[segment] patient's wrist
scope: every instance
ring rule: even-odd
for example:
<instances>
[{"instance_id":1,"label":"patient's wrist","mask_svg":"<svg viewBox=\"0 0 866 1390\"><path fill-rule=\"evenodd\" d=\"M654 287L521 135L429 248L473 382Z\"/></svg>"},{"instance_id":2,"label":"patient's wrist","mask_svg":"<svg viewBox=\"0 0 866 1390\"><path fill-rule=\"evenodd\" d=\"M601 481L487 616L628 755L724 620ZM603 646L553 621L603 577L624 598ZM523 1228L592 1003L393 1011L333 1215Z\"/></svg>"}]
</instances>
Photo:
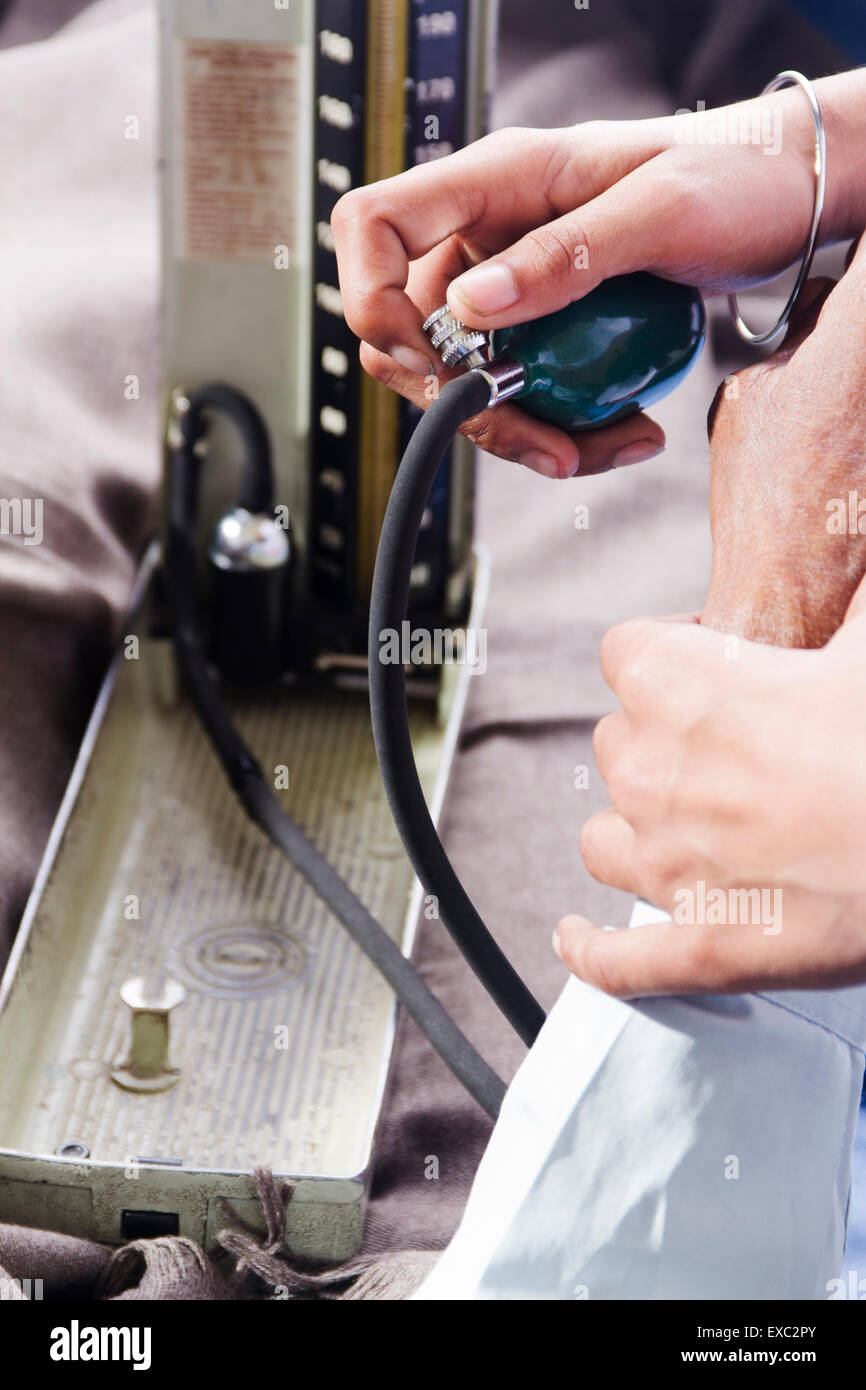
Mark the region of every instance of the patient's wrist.
<instances>
[{"instance_id":1,"label":"patient's wrist","mask_svg":"<svg viewBox=\"0 0 866 1390\"><path fill-rule=\"evenodd\" d=\"M823 645L827 639L815 640L816 628L825 626L807 620L796 606L780 601L775 594L762 591L757 595L744 595L739 599L734 596L723 597L716 595L709 596L701 617L701 624L715 630L757 642L781 647L796 648Z\"/></svg>"},{"instance_id":2,"label":"patient's wrist","mask_svg":"<svg viewBox=\"0 0 866 1390\"><path fill-rule=\"evenodd\" d=\"M757 642L788 648L812 648L824 646L841 624L860 575L832 572L818 562L813 564L803 558L796 567L783 563L752 562L733 571L715 566L701 621L703 625Z\"/></svg>"}]
</instances>

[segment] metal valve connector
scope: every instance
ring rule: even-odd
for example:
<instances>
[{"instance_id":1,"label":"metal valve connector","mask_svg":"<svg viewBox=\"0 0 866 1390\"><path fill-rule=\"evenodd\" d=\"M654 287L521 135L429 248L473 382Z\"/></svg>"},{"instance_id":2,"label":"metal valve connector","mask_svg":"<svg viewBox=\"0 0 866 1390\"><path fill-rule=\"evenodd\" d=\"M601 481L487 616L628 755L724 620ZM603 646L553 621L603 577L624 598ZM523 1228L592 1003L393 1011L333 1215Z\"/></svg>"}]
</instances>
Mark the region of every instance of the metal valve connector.
<instances>
[{"instance_id":1,"label":"metal valve connector","mask_svg":"<svg viewBox=\"0 0 866 1390\"><path fill-rule=\"evenodd\" d=\"M422 329L429 337L432 345L449 368L471 368L485 366L491 358L488 334L480 330L468 328L457 319L446 304L434 311L424 322Z\"/></svg>"},{"instance_id":2,"label":"metal valve connector","mask_svg":"<svg viewBox=\"0 0 866 1390\"><path fill-rule=\"evenodd\" d=\"M522 392L526 376L520 363L509 358L494 358L488 334L484 331L468 328L457 319L447 305L443 305L428 317L422 326L433 346L447 366L453 369L475 370L485 377L491 387L488 407Z\"/></svg>"}]
</instances>

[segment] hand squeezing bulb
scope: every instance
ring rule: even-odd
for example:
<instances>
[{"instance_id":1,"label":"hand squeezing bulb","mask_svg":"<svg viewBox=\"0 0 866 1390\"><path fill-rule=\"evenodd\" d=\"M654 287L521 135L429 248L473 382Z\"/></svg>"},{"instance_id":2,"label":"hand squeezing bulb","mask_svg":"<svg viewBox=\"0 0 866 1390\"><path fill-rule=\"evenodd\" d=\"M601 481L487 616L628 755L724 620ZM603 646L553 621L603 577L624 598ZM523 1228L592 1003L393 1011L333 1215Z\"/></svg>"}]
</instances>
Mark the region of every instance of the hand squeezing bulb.
<instances>
[{"instance_id":1,"label":"hand squeezing bulb","mask_svg":"<svg viewBox=\"0 0 866 1390\"><path fill-rule=\"evenodd\" d=\"M612 423L652 405L679 385L697 360L705 339L706 325L702 299L695 289L643 272L607 279L583 298L549 315L488 333L463 326L445 305L429 317L423 326L446 365L477 370L491 382L489 406L510 398L527 412L566 431L580 431Z\"/></svg>"}]
</instances>

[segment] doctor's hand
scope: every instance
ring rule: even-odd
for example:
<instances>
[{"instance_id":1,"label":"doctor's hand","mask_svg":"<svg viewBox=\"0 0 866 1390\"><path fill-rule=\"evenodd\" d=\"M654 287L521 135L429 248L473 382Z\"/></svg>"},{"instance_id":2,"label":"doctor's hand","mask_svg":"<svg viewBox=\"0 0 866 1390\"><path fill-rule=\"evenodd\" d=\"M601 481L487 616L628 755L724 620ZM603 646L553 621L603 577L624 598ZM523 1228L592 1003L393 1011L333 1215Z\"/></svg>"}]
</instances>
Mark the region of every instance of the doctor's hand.
<instances>
[{"instance_id":1,"label":"doctor's hand","mask_svg":"<svg viewBox=\"0 0 866 1390\"><path fill-rule=\"evenodd\" d=\"M425 408L436 380L448 377L420 329L425 316L445 301L462 321L485 330L533 319L579 299L607 277L643 269L711 291L737 287L768 276L798 258L808 228L814 192L814 126L801 90L789 89L726 109L638 121L592 122L556 130L504 129L450 156L344 195L332 216L344 313L362 343L361 360L368 372ZM621 466L658 453L665 440L660 427L643 415L573 437L506 404L470 420L464 431L484 448L557 479ZM827 129L828 181L821 235L828 241L855 235L866 223L866 73L852 72L816 82ZM753 133L747 141L714 138L719 123Z\"/></svg>"},{"instance_id":2,"label":"doctor's hand","mask_svg":"<svg viewBox=\"0 0 866 1390\"><path fill-rule=\"evenodd\" d=\"M621 931L602 930L580 917L565 917L559 924L554 946L575 975L619 997L830 986L866 982L866 719L866 584L856 594L850 616L825 648L807 651L784 650L715 632L691 619L636 619L611 629L602 647L604 674L623 706L598 724L594 751L614 806L586 822L580 845L589 871L602 882L641 896L672 914L673 921Z\"/></svg>"}]
</instances>

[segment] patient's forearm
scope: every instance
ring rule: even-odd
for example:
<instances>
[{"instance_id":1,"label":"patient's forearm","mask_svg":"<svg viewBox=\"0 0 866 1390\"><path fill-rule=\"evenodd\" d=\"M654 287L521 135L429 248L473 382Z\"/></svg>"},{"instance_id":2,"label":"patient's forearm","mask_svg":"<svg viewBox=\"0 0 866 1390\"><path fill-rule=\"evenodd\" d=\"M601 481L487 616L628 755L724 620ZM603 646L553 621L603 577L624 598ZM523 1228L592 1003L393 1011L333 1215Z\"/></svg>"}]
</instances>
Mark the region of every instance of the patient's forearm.
<instances>
[{"instance_id":1,"label":"patient's forearm","mask_svg":"<svg viewBox=\"0 0 866 1390\"><path fill-rule=\"evenodd\" d=\"M810 280L796 310L783 345L774 356L725 379L711 412L711 523L713 538L713 569L703 624L768 644L790 647L822 647L839 627L866 567L866 535L861 533L860 498L866 498L866 452L864 448L864 400L866 396L866 236L841 281Z\"/></svg>"},{"instance_id":2,"label":"patient's forearm","mask_svg":"<svg viewBox=\"0 0 866 1390\"><path fill-rule=\"evenodd\" d=\"M701 620L704 626L766 644L789 648L813 648L823 646L839 627L861 576L827 565L822 569L803 555L798 566L795 554L787 559L784 570L779 563L763 570L759 560L734 574L715 571Z\"/></svg>"}]
</instances>

